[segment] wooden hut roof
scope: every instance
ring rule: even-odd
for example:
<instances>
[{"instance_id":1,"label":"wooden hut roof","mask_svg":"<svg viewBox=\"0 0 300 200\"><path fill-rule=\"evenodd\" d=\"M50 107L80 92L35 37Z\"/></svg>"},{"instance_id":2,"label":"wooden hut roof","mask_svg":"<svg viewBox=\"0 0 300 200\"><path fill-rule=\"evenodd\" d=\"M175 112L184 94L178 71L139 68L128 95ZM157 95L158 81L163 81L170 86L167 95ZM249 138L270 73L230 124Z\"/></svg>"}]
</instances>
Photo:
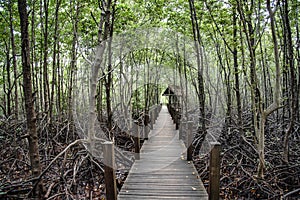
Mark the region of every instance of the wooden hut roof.
<instances>
[{"instance_id":1,"label":"wooden hut roof","mask_svg":"<svg viewBox=\"0 0 300 200\"><path fill-rule=\"evenodd\" d=\"M163 96L182 96L182 90L180 86L169 85L162 95Z\"/></svg>"}]
</instances>

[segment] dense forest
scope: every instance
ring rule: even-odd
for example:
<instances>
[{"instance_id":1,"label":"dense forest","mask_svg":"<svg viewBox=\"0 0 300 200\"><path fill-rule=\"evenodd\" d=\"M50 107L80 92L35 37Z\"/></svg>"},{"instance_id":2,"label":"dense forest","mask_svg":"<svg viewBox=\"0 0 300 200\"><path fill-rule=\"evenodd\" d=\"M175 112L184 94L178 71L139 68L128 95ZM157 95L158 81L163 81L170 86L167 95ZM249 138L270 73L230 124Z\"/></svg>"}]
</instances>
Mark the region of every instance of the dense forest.
<instances>
[{"instance_id":1,"label":"dense forest","mask_svg":"<svg viewBox=\"0 0 300 200\"><path fill-rule=\"evenodd\" d=\"M300 101L300 29L299 21L300 2L296 0L206 0L202 1L186 0L83 0L0 0L0 145L0 199L105 199L104 170L101 144L105 141L113 141L116 146L116 173L117 185L120 189L134 160L134 139L130 132L134 123L148 128L150 119L149 113L153 105L171 103L161 95L168 86L178 87L183 97L175 103L180 104L181 120L195 120L193 161L205 185L208 180L208 154L204 146L206 136L212 133L222 145L220 194L223 199L275 199L286 198L297 199L300 195Z\"/></svg>"}]
</instances>

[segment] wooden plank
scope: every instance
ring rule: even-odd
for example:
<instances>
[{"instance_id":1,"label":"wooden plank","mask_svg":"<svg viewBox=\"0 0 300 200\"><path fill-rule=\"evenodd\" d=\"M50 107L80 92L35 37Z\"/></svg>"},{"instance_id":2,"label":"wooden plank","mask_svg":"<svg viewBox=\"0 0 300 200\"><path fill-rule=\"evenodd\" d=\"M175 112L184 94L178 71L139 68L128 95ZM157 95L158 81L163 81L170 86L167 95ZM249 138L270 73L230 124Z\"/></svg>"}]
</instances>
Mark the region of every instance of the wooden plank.
<instances>
[{"instance_id":1,"label":"wooden plank","mask_svg":"<svg viewBox=\"0 0 300 200\"><path fill-rule=\"evenodd\" d=\"M120 195L119 198L119 199L134 200L140 199L147 200L169 200L167 199L176 200L184 200L187 198L185 197L177 197L161 196L151 196L151 197L143 195L135 196L124 195ZM189 197L189 200L199 200L199 197Z\"/></svg>"},{"instance_id":2,"label":"wooden plank","mask_svg":"<svg viewBox=\"0 0 300 200\"><path fill-rule=\"evenodd\" d=\"M148 188L150 189L136 190L138 189L125 190L127 189L121 190L120 194L133 195L139 195L156 196L183 196L187 197L192 196L207 196L207 193L203 191L199 191L191 189L182 191L174 190L155 190Z\"/></svg>"},{"instance_id":3,"label":"wooden plank","mask_svg":"<svg viewBox=\"0 0 300 200\"><path fill-rule=\"evenodd\" d=\"M137 196L135 195L151 196L155 196L160 197L164 196L173 197L184 197L187 199L190 197L203 197L203 198L207 197L207 194L205 193L200 193L196 191L186 191L182 192L178 191L164 191L160 192L154 191L151 192L150 190L148 191L143 191L133 190L129 191L129 189L127 193L126 191L119 193L122 195L130 195Z\"/></svg>"},{"instance_id":4,"label":"wooden plank","mask_svg":"<svg viewBox=\"0 0 300 200\"><path fill-rule=\"evenodd\" d=\"M192 162L187 162L186 157L186 148L182 141L178 139L179 131L176 131L171 117L167 112L167 108L163 107L157 119L156 124L153 125L153 129L149 134L148 140L144 142L140 152L140 160L136 160L132 167L126 180L118 196L118 199L154 199L208 199L207 193Z\"/></svg>"}]
</instances>

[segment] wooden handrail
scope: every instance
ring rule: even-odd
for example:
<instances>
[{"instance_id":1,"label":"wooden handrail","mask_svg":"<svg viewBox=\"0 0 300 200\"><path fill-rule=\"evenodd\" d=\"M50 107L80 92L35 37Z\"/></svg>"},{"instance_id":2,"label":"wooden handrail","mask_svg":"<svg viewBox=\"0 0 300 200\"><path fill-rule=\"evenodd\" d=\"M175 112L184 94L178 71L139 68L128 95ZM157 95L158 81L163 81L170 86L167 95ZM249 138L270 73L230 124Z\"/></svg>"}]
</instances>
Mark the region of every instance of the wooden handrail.
<instances>
[{"instance_id":1,"label":"wooden handrail","mask_svg":"<svg viewBox=\"0 0 300 200\"><path fill-rule=\"evenodd\" d=\"M187 122L187 124L188 126L186 139L187 141L187 159L188 161L192 161L193 147L192 143L193 141L193 123L194 122L191 121Z\"/></svg>"},{"instance_id":2,"label":"wooden handrail","mask_svg":"<svg viewBox=\"0 0 300 200\"><path fill-rule=\"evenodd\" d=\"M214 142L209 142L209 144L211 148L209 159L209 186L208 188L209 200L219 200L220 192L220 159L221 145L213 136L212 138ZM185 134L185 138L187 151L186 155L187 157L187 161L192 161L193 147L192 143L193 139L193 123L192 121L188 121L188 122L183 121L180 128L179 135L179 139L183 139L184 137L184 132Z\"/></svg>"},{"instance_id":3,"label":"wooden handrail","mask_svg":"<svg viewBox=\"0 0 300 200\"><path fill-rule=\"evenodd\" d=\"M135 147L135 159L138 160L140 159L140 135L139 128L138 124L134 123L133 126L134 143Z\"/></svg>"},{"instance_id":4,"label":"wooden handrail","mask_svg":"<svg viewBox=\"0 0 300 200\"><path fill-rule=\"evenodd\" d=\"M179 136L179 140L182 140L183 138L183 134L186 129L186 123L187 122L183 121L180 123Z\"/></svg>"}]
</instances>

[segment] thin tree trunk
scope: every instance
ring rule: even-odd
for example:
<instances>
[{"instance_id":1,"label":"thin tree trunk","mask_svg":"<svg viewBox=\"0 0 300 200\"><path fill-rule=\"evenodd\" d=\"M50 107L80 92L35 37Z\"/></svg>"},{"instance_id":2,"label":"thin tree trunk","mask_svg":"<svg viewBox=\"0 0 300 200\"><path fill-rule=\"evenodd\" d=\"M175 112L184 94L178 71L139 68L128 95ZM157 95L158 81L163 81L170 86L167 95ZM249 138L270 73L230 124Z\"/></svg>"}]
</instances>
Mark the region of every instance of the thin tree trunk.
<instances>
[{"instance_id":1,"label":"thin tree trunk","mask_svg":"<svg viewBox=\"0 0 300 200\"><path fill-rule=\"evenodd\" d=\"M274 11L271 10L270 1L271 0L267 0L267 8L269 13L271 25L272 37L274 45L274 53L276 70L275 75L275 82L274 99L273 103L265 110L264 109L263 111L261 99L259 102L259 107L261 115L258 132L258 143L259 161L258 170L257 174L258 178L264 178L265 162L264 148L265 146L265 132L264 130L267 117L273 112L279 108L279 102L280 80L280 66L279 59L278 44L276 35L275 26Z\"/></svg>"},{"instance_id":2,"label":"thin tree trunk","mask_svg":"<svg viewBox=\"0 0 300 200\"><path fill-rule=\"evenodd\" d=\"M10 22L10 33L11 37L12 55L13 64L14 80L14 84L13 82L14 90L14 114L15 119L18 119L19 110L18 109L19 105L18 100L18 88L17 79L18 81L17 68L16 52L15 41L13 25L13 20L12 7L13 5L12 0L10 0L9 3Z\"/></svg>"},{"instance_id":3,"label":"thin tree trunk","mask_svg":"<svg viewBox=\"0 0 300 200\"><path fill-rule=\"evenodd\" d=\"M189 90L188 85L188 80L187 71L186 56L186 43L184 40L184 47L183 45L184 51L184 72L185 84L184 82L185 86L185 97L184 95L185 99L185 120L187 120L188 116L188 102L189 104L188 99L189 93L188 88ZM185 41L185 38L184 39Z\"/></svg>"},{"instance_id":4,"label":"thin tree trunk","mask_svg":"<svg viewBox=\"0 0 300 200\"><path fill-rule=\"evenodd\" d=\"M237 9L235 4L233 7L233 48L232 52L233 58L233 62L235 81L235 92L237 104L238 123L240 134L241 135L245 134L244 133L243 128L242 114L241 97L240 91L239 74L238 58L237 43Z\"/></svg>"},{"instance_id":5,"label":"thin tree trunk","mask_svg":"<svg viewBox=\"0 0 300 200\"><path fill-rule=\"evenodd\" d=\"M39 83L37 88L39 92L40 106L38 111L39 113L45 111L45 103L43 102L47 101L45 99L44 90L44 86L45 80L44 82L43 63L43 57L44 51L43 51L45 43L44 45L44 25L43 14L44 16L43 9L43 0L40 0L39 10L40 24L40 31L36 33L39 33L39 39L40 46L41 47L36 49L39 54L40 55L36 57L38 64L39 62L38 66L39 66L37 70L38 70L39 76L37 76L37 80ZM33 21L36 19L32 18ZM37 50L40 49L40 51Z\"/></svg>"},{"instance_id":6,"label":"thin tree trunk","mask_svg":"<svg viewBox=\"0 0 300 200\"><path fill-rule=\"evenodd\" d=\"M109 9L106 15L106 21L105 23L109 30L107 31L109 31L108 46L108 63L107 72L106 85L105 83L106 88L105 89L106 93L106 97L107 115L107 123L109 131L113 130L112 129L112 117L113 117L111 101L111 95L113 84L112 80L113 76L112 67L112 53L111 49L112 41L112 29L113 19L111 22L110 19L112 14L110 10ZM110 9L110 8L111 2L108 2L108 8ZM114 136L110 135L111 138L114 138L112 137Z\"/></svg>"},{"instance_id":7,"label":"thin tree trunk","mask_svg":"<svg viewBox=\"0 0 300 200\"><path fill-rule=\"evenodd\" d=\"M73 89L75 72L77 65L77 51L78 33L77 34L78 29L79 15L79 10L80 8L79 1L73 1L75 8L75 16L73 16L73 35L72 42L71 57L70 72L69 77L68 96L68 117L69 121L73 122Z\"/></svg>"},{"instance_id":8,"label":"thin tree trunk","mask_svg":"<svg viewBox=\"0 0 300 200\"><path fill-rule=\"evenodd\" d=\"M59 14L58 14L61 2L61 0L56 0L55 16L54 29L54 41L53 52L53 56L52 75L52 79L51 90L51 94L49 108L49 117L51 121L52 119L54 102L55 86L56 84L57 86L57 48L59 40L58 38L59 36L58 29L59 25Z\"/></svg>"},{"instance_id":9,"label":"thin tree trunk","mask_svg":"<svg viewBox=\"0 0 300 200\"><path fill-rule=\"evenodd\" d=\"M56 88L57 94L56 102L57 108L57 112L59 117L59 121L62 121L62 114L63 116L62 109L62 97L61 97L63 92L61 84L62 82L62 68L60 66L60 45L58 42L57 47L57 90Z\"/></svg>"},{"instance_id":10,"label":"thin tree trunk","mask_svg":"<svg viewBox=\"0 0 300 200\"><path fill-rule=\"evenodd\" d=\"M257 174L258 178L263 178L265 167L264 141L264 128L266 117L263 111L261 98L260 91L258 85L256 70L256 66L255 43L255 39L254 30L252 22L252 17L254 5L254 1L251 1L250 9L245 5L243 5L243 1L239 1L237 5L238 5L238 9L246 37L246 39L250 56L250 81L251 97L253 114L252 116L253 120L253 124L257 141L257 146L259 159L258 170ZM244 12L244 6L247 9ZM246 19L245 13L248 15Z\"/></svg>"},{"instance_id":11,"label":"thin tree trunk","mask_svg":"<svg viewBox=\"0 0 300 200\"><path fill-rule=\"evenodd\" d=\"M231 68L229 63L228 52L227 54L228 50L226 49L225 49L225 58L227 66L227 70L226 74L227 74L225 78L226 78L227 100L227 114L228 121L227 125L230 127L232 124L232 96L231 92L232 88L231 81Z\"/></svg>"},{"instance_id":12,"label":"thin tree trunk","mask_svg":"<svg viewBox=\"0 0 300 200\"><path fill-rule=\"evenodd\" d=\"M260 50L261 58L260 64L263 72L262 75L262 81L263 89L264 93L263 100L264 107L268 107L270 101L269 100L269 96L270 96L267 83L268 81L266 65L265 57L264 55L262 41L259 41Z\"/></svg>"},{"instance_id":13,"label":"thin tree trunk","mask_svg":"<svg viewBox=\"0 0 300 200\"><path fill-rule=\"evenodd\" d=\"M89 114L88 135L88 141L89 141L92 151L95 144L95 133L96 111L96 100L97 88L98 76L100 68L103 63L105 48L106 50L107 40L111 30L110 23L110 19L111 18L106 16L109 15L110 17L111 2L111 0L108 0L108 2L102 2L103 7L105 3L106 7L107 5L106 9L102 8L105 15L101 15L100 20L98 27L98 39L99 45L97 51L96 57L91 70L90 83L89 105Z\"/></svg>"},{"instance_id":14,"label":"thin tree trunk","mask_svg":"<svg viewBox=\"0 0 300 200\"><path fill-rule=\"evenodd\" d=\"M297 83L295 75L293 49L292 36L289 18L288 13L288 0L284 0L283 2L284 10L283 23L284 21L284 31L286 34L286 39L287 45L286 43L287 52L286 65L288 68L290 72L290 78L289 76L290 82L289 86L290 90L290 98L289 96L290 101L289 106L290 104L290 109L291 117L290 115L289 125L288 129L285 134L283 146L283 158L286 163L290 162L289 161L289 138L290 134L294 131L294 123L296 115L297 105L296 95L297 93L296 87Z\"/></svg>"},{"instance_id":15,"label":"thin tree trunk","mask_svg":"<svg viewBox=\"0 0 300 200\"><path fill-rule=\"evenodd\" d=\"M4 93L6 92L6 82L7 84L6 79L6 72L5 74L6 70L6 65L3 65L2 74L3 81L4 81L2 85L3 85L3 89ZM0 106L4 114L4 116L8 117L7 116L6 109L6 102L7 102L6 98L6 94L4 94L3 95L3 107L0 103Z\"/></svg>"},{"instance_id":16,"label":"thin tree trunk","mask_svg":"<svg viewBox=\"0 0 300 200\"><path fill-rule=\"evenodd\" d=\"M31 165L31 169L33 177L37 178L41 173L41 167L39 151L38 138L36 122L36 114L34 108L34 103L32 95L32 89L31 70L29 38L28 29L28 20L27 5L26 0L18 0L18 9L20 17L21 34L22 48L22 60L23 82L23 87L24 93L26 114L28 134L29 146L29 153ZM44 193L44 188L41 180L38 179L33 181L33 185L36 186L33 191L33 197L42 198Z\"/></svg>"},{"instance_id":17,"label":"thin tree trunk","mask_svg":"<svg viewBox=\"0 0 300 200\"><path fill-rule=\"evenodd\" d=\"M11 105L11 98L12 88L10 68L10 43L7 44L5 41L6 51L6 64L7 80L7 90L5 91L6 95L6 106L5 104L6 110L6 115L7 117L11 117L12 112Z\"/></svg>"},{"instance_id":18,"label":"thin tree trunk","mask_svg":"<svg viewBox=\"0 0 300 200\"><path fill-rule=\"evenodd\" d=\"M222 56L223 52L221 52L220 46L219 44L215 44L219 63L222 71L223 71L224 75L224 78L226 86L226 92L227 98L226 107L226 116L225 123L226 133L229 126L231 126L232 121L231 116L231 106L232 108L231 93L230 76L230 67L228 63L228 59L226 51L225 54L224 52L226 58L225 59L227 63L227 71L225 65L223 62L223 58Z\"/></svg>"},{"instance_id":19,"label":"thin tree trunk","mask_svg":"<svg viewBox=\"0 0 300 200\"><path fill-rule=\"evenodd\" d=\"M297 59L298 76L297 90L296 95L296 104L297 108L296 113L296 118L299 122L300 118L300 111L299 107L300 107L299 103L300 93L300 45L297 45L296 49L297 55ZM300 44L300 37L299 24L299 20L296 20L296 43L299 44ZM299 18L299 12L298 3L296 6L297 17Z\"/></svg>"},{"instance_id":20,"label":"thin tree trunk","mask_svg":"<svg viewBox=\"0 0 300 200\"><path fill-rule=\"evenodd\" d=\"M103 123L103 104L102 106L103 100L103 80L100 80L98 83L98 90L97 94L98 100L97 98L98 105L97 103L98 107L97 105L98 113L98 117L101 123L102 121Z\"/></svg>"},{"instance_id":21,"label":"thin tree trunk","mask_svg":"<svg viewBox=\"0 0 300 200\"><path fill-rule=\"evenodd\" d=\"M248 106L248 102L249 100L247 95L248 93L246 92L247 90L248 81L247 76L247 70L245 66L245 52L243 34L243 29L241 28L240 27L239 32L240 45L241 57L241 67L243 74L243 79L245 80L242 88L244 88L243 93L244 99L243 97L242 107L246 107ZM242 24L241 20L239 20L239 26L242 27L243 22Z\"/></svg>"},{"instance_id":22,"label":"thin tree trunk","mask_svg":"<svg viewBox=\"0 0 300 200\"><path fill-rule=\"evenodd\" d=\"M204 140L206 133L206 127L205 106L205 95L204 88L203 67L203 54L201 44L201 39L199 27L197 17L196 10L194 4L194 0L189 0L190 14L192 24L194 41L197 57L198 77L198 91L199 109L200 113L199 117L200 125L199 130L201 135L202 140Z\"/></svg>"},{"instance_id":23,"label":"thin tree trunk","mask_svg":"<svg viewBox=\"0 0 300 200\"><path fill-rule=\"evenodd\" d=\"M49 118L49 86L48 67L48 27L49 21L48 19L49 13L48 9L49 5L49 0L44 0L43 3L43 8L45 21L44 22L43 37L44 41L43 52L43 86L44 104L44 111L46 115L47 113L47 118Z\"/></svg>"},{"instance_id":24,"label":"thin tree trunk","mask_svg":"<svg viewBox=\"0 0 300 200\"><path fill-rule=\"evenodd\" d=\"M38 111L40 110L40 105L42 106L41 101L42 103L42 98L40 95L40 94L42 91L42 89L39 90L39 82L38 76L39 70L37 66L38 66L38 62L36 56L36 48L35 27L36 29L35 25L36 15L35 16L36 11L36 7L35 3L32 3L31 10L31 36L30 34L31 42L31 60L32 76L33 90L35 94L35 99L39 99L40 100L35 100L35 110ZM41 92L39 94L38 90L39 91Z\"/></svg>"}]
</instances>

